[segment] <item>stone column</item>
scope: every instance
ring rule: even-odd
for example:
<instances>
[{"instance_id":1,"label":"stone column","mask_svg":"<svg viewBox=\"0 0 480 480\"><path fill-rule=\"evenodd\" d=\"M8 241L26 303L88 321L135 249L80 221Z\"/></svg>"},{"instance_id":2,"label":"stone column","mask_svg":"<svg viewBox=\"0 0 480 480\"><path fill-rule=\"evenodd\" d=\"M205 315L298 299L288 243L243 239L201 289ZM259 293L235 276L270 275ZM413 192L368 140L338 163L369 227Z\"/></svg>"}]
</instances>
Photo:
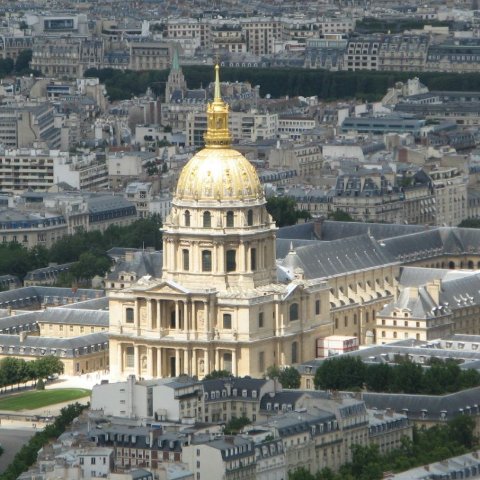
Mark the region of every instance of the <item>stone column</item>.
<instances>
[{"instance_id":1,"label":"stone column","mask_svg":"<svg viewBox=\"0 0 480 480\"><path fill-rule=\"evenodd\" d=\"M179 330L179 319L180 321L179 314L179 303L177 299L175 302L175 329L178 330Z\"/></svg>"},{"instance_id":2,"label":"stone column","mask_svg":"<svg viewBox=\"0 0 480 480\"><path fill-rule=\"evenodd\" d=\"M162 302L161 300L157 300L157 309L156 313L157 319L157 330L160 331L161 331L162 326L161 325L161 319L162 317L161 312Z\"/></svg>"},{"instance_id":3,"label":"stone column","mask_svg":"<svg viewBox=\"0 0 480 480\"><path fill-rule=\"evenodd\" d=\"M147 323L147 329L152 330L153 322L152 302L154 302L150 299L147 299L146 302Z\"/></svg>"},{"instance_id":4,"label":"stone column","mask_svg":"<svg viewBox=\"0 0 480 480\"><path fill-rule=\"evenodd\" d=\"M208 349L205 349L204 352L204 375L210 373L210 362L209 353Z\"/></svg>"},{"instance_id":5,"label":"stone column","mask_svg":"<svg viewBox=\"0 0 480 480\"><path fill-rule=\"evenodd\" d=\"M153 347L148 346L147 349L147 377L152 378L153 378Z\"/></svg>"},{"instance_id":6,"label":"stone column","mask_svg":"<svg viewBox=\"0 0 480 480\"><path fill-rule=\"evenodd\" d=\"M220 371L220 351L217 349L215 349L214 352L214 360L215 364L214 369L218 371L219 369Z\"/></svg>"},{"instance_id":7,"label":"stone column","mask_svg":"<svg viewBox=\"0 0 480 480\"><path fill-rule=\"evenodd\" d=\"M207 338L210 330L209 319L209 314L208 301L204 301L204 323L205 334L207 334Z\"/></svg>"},{"instance_id":8,"label":"stone column","mask_svg":"<svg viewBox=\"0 0 480 480\"><path fill-rule=\"evenodd\" d=\"M181 349L177 348L175 350L175 376L179 376L181 372L180 363L180 350Z\"/></svg>"},{"instance_id":9,"label":"stone column","mask_svg":"<svg viewBox=\"0 0 480 480\"><path fill-rule=\"evenodd\" d=\"M192 351L192 357L191 374L192 376L196 376L198 375L197 358L197 352L195 348L193 348Z\"/></svg>"},{"instance_id":10,"label":"stone column","mask_svg":"<svg viewBox=\"0 0 480 480\"><path fill-rule=\"evenodd\" d=\"M140 365L140 349L139 345L134 345L134 372L137 379L140 378L141 374Z\"/></svg>"},{"instance_id":11,"label":"stone column","mask_svg":"<svg viewBox=\"0 0 480 480\"><path fill-rule=\"evenodd\" d=\"M183 352L183 373L188 374L186 375L191 375L190 367L189 362L189 352L188 348L185 348Z\"/></svg>"},{"instance_id":12,"label":"stone column","mask_svg":"<svg viewBox=\"0 0 480 480\"><path fill-rule=\"evenodd\" d=\"M237 375L237 360L236 349L233 349L231 353L232 353L232 375L236 377Z\"/></svg>"},{"instance_id":13,"label":"stone column","mask_svg":"<svg viewBox=\"0 0 480 480\"><path fill-rule=\"evenodd\" d=\"M157 359L156 357L157 363L157 377L161 378L162 376L163 378L162 365L162 357L163 351L161 347L157 347Z\"/></svg>"},{"instance_id":14,"label":"stone column","mask_svg":"<svg viewBox=\"0 0 480 480\"><path fill-rule=\"evenodd\" d=\"M137 329L140 327L140 302L138 298L136 298L135 301L135 309L134 324Z\"/></svg>"},{"instance_id":15,"label":"stone column","mask_svg":"<svg viewBox=\"0 0 480 480\"><path fill-rule=\"evenodd\" d=\"M119 374L120 375L122 375L124 371L124 366L123 351L123 347L122 343L119 342L117 345L117 366Z\"/></svg>"},{"instance_id":16,"label":"stone column","mask_svg":"<svg viewBox=\"0 0 480 480\"><path fill-rule=\"evenodd\" d=\"M240 241L238 253L239 260L238 271L242 272L247 271L246 260L245 255L246 257L246 252L245 243Z\"/></svg>"},{"instance_id":17,"label":"stone column","mask_svg":"<svg viewBox=\"0 0 480 480\"><path fill-rule=\"evenodd\" d=\"M183 303L184 306L183 311L183 320L184 324L183 325L185 334L186 333L188 333L189 329L189 310L188 308L189 304L188 300L185 300Z\"/></svg>"}]
</instances>

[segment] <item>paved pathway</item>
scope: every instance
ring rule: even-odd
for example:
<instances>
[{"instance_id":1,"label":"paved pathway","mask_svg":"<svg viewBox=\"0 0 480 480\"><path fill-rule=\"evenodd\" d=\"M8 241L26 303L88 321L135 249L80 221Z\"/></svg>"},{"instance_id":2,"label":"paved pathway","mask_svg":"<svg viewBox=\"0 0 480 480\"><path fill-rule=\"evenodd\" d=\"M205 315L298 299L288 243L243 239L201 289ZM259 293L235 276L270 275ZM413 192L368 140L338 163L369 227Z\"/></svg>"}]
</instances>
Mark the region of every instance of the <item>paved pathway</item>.
<instances>
[{"instance_id":1,"label":"paved pathway","mask_svg":"<svg viewBox=\"0 0 480 480\"><path fill-rule=\"evenodd\" d=\"M22 446L31 438L35 432L35 430L31 428L22 428L14 427L10 428L2 427L0 430L0 442L4 449L4 453L0 457L0 475L6 469Z\"/></svg>"}]
</instances>

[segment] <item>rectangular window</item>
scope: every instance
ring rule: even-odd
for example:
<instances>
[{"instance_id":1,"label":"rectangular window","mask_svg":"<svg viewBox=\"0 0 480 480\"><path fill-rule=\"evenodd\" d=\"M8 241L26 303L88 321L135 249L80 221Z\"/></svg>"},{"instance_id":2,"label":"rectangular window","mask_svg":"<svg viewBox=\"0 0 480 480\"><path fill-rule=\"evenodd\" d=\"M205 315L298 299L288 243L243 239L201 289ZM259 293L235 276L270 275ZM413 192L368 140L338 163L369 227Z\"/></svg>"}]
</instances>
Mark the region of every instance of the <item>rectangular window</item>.
<instances>
[{"instance_id":1,"label":"rectangular window","mask_svg":"<svg viewBox=\"0 0 480 480\"><path fill-rule=\"evenodd\" d=\"M134 366L134 347L127 347L126 350L126 367L129 368L133 368Z\"/></svg>"},{"instance_id":2,"label":"rectangular window","mask_svg":"<svg viewBox=\"0 0 480 480\"><path fill-rule=\"evenodd\" d=\"M231 329L232 327L232 318L231 314L226 314L223 314L223 329Z\"/></svg>"},{"instance_id":3,"label":"rectangular window","mask_svg":"<svg viewBox=\"0 0 480 480\"><path fill-rule=\"evenodd\" d=\"M321 310L321 305L320 300L316 300L315 305L315 314L318 315L320 314Z\"/></svg>"},{"instance_id":4,"label":"rectangular window","mask_svg":"<svg viewBox=\"0 0 480 480\"><path fill-rule=\"evenodd\" d=\"M212 252L209 250L203 250L202 253L202 271L205 272L210 272L212 269Z\"/></svg>"},{"instance_id":5,"label":"rectangular window","mask_svg":"<svg viewBox=\"0 0 480 480\"><path fill-rule=\"evenodd\" d=\"M184 249L182 250L183 266L183 270L185 271L189 271L189 251L188 249Z\"/></svg>"},{"instance_id":6,"label":"rectangular window","mask_svg":"<svg viewBox=\"0 0 480 480\"><path fill-rule=\"evenodd\" d=\"M262 312L260 312L258 316L258 326L259 328L263 328L264 324L264 313Z\"/></svg>"},{"instance_id":7,"label":"rectangular window","mask_svg":"<svg viewBox=\"0 0 480 480\"><path fill-rule=\"evenodd\" d=\"M130 307L127 307L125 313L126 311L126 323L134 323L134 309Z\"/></svg>"},{"instance_id":8,"label":"rectangular window","mask_svg":"<svg viewBox=\"0 0 480 480\"><path fill-rule=\"evenodd\" d=\"M256 270L257 266L257 261L256 248L252 248L251 251L251 270L254 271Z\"/></svg>"},{"instance_id":9,"label":"rectangular window","mask_svg":"<svg viewBox=\"0 0 480 480\"><path fill-rule=\"evenodd\" d=\"M226 253L226 270L227 272L231 272L236 270L236 251L234 250L228 250Z\"/></svg>"}]
</instances>

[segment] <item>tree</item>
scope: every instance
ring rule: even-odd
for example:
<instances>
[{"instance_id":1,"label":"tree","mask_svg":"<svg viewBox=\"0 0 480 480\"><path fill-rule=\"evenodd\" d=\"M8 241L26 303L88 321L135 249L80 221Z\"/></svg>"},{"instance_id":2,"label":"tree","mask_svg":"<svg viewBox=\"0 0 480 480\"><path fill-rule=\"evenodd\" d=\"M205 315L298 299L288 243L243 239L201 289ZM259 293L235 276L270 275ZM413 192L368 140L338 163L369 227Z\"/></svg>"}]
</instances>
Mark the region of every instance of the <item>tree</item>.
<instances>
[{"instance_id":1,"label":"tree","mask_svg":"<svg viewBox=\"0 0 480 480\"><path fill-rule=\"evenodd\" d=\"M52 375L57 374L62 374L64 370L64 366L62 362L59 358L52 355L48 355L34 360L34 366L37 379L45 379Z\"/></svg>"},{"instance_id":2,"label":"tree","mask_svg":"<svg viewBox=\"0 0 480 480\"><path fill-rule=\"evenodd\" d=\"M32 59L32 50L30 49L26 49L21 51L20 51L17 57L15 64L15 72L18 73L25 73L29 71L30 69L30 63Z\"/></svg>"},{"instance_id":3,"label":"tree","mask_svg":"<svg viewBox=\"0 0 480 480\"><path fill-rule=\"evenodd\" d=\"M455 441L469 449L475 448L473 447L478 444L478 439L474 435L476 424L475 419L470 416L464 415L459 415L450 421L448 425L449 429L449 438Z\"/></svg>"},{"instance_id":4,"label":"tree","mask_svg":"<svg viewBox=\"0 0 480 480\"><path fill-rule=\"evenodd\" d=\"M274 379L278 379L283 388L288 389L296 389L300 387L301 381L301 377L299 372L293 367L288 367L281 369L277 365L273 365L268 367L265 375L266 378Z\"/></svg>"},{"instance_id":5,"label":"tree","mask_svg":"<svg viewBox=\"0 0 480 480\"><path fill-rule=\"evenodd\" d=\"M296 389L300 387L301 379L300 373L293 367L287 367L280 371L279 381L283 388L290 389Z\"/></svg>"},{"instance_id":6,"label":"tree","mask_svg":"<svg viewBox=\"0 0 480 480\"><path fill-rule=\"evenodd\" d=\"M296 224L299 217L302 213L296 209L296 203L293 197L268 197L266 208L275 221L278 227L288 226Z\"/></svg>"},{"instance_id":7,"label":"tree","mask_svg":"<svg viewBox=\"0 0 480 480\"><path fill-rule=\"evenodd\" d=\"M368 390L378 392L386 392L390 391L391 387L391 373L392 368L387 364L374 364L368 366L366 372L366 383Z\"/></svg>"},{"instance_id":8,"label":"tree","mask_svg":"<svg viewBox=\"0 0 480 480\"><path fill-rule=\"evenodd\" d=\"M99 255L99 256L89 252L85 252L80 255L79 261L74 264L70 269L70 272L73 277L77 279L90 279L97 275L104 276L106 272L110 267L111 263L110 259L105 255Z\"/></svg>"},{"instance_id":9,"label":"tree","mask_svg":"<svg viewBox=\"0 0 480 480\"><path fill-rule=\"evenodd\" d=\"M463 220L459 223L458 227L465 228L480 228L480 219L474 218L468 218Z\"/></svg>"},{"instance_id":10,"label":"tree","mask_svg":"<svg viewBox=\"0 0 480 480\"><path fill-rule=\"evenodd\" d=\"M212 370L211 372L206 375L205 374L204 380L221 379L228 378L232 376L231 372L230 372L226 370Z\"/></svg>"},{"instance_id":11,"label":"tree","mask_svg":"<svg viewBox=\"0 0 480 480\"><path fill-rule=\"evenodd\" d=\"M327 215L329 220L338 221L351 222L355 220L346 212L342 210L336 210L335 212L331 212Z\"/></svg>"},{"instance_id":12,"label":"tree","mask_svg":"<svg viewBox=\"0 0 480 480\"><path fill-rule=\"evenodd\" d=\"M238 434L241 430L242 428L251 423L250 419L245 416L241 416L243 417L232 417L230 421L225 425L224 433L228 435L234 435Z\"/></svg>"},{"instance_id":13,"label":"tree","mask_svg":"<svg viewBox=\"0 0 480 480\"><path fill-rule=\"evenodd\" d=\"M324 360L316 372L314 380L315 387L318 389L323 389L346 390L354 388L362 388L366 377L366 367L359 357L349 356L340 356L340 357Z\"/></svg>"}]
</instances>

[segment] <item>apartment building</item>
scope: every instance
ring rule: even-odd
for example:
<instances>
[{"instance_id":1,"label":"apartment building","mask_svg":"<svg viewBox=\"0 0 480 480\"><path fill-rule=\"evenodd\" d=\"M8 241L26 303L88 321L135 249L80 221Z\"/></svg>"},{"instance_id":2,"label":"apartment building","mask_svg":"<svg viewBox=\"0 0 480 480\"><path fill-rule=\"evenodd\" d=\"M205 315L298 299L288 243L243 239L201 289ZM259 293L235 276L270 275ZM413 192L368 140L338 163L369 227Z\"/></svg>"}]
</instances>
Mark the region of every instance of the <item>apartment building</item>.
<instances>
[{"instance_id":1,"label":"apartment building","mask_svg":"<svg viewBox=\"0 0 480 480\"><path fill-rule=\"evenodd\" d=\"M138 71L147 70L165 70L170 66L172 55L172 47L170 43L149 41L142 40L131 42L129 46L129 69Z\"/></svg>"},{"instance_id":2,"label":"apartment building","mask_svg":"<svg viewBox=\"0 0 480 480\"><path fill-rule=\"evenodd\" d=\"M397 35L388 35L384 36L378 51L378 70L383 71L413 71L418 72L423 71L425 67L425 63L430 42L430 37L427 35L411 35L399 34Z\"/></svg>"},{"instance_id":3,"label":"apartment building","mask_svg":"<svg viewBox=\"0 0 480 480\"><path fill-rule=\"evenodd\" d=\"M344 69L349 71L366 70L379 70L379 58L380 46L382 42L382 36L374 36L368 37L366 36L362 37L353 38L348 41L346 53L345 52L346 60L344 63Z\"/></svg>"},{"instance_id":4,"label":"apartment building","mask_svg":"<svg viewBox=\"0 0 480 480\"><path fill-rule=\"evenodd\" d=\"M428 172L433 187L435 202L436 224L452 226L458 225L463 219L467 218L467 179L460 169L453 167L436 167Z\"/></svg>"},{"instance_id":5,"label":"apartment building","mask_svg":"<svg viewBox=\"0 0 480 480\"><path fill-rule=\"evenodd\" d=\"M82 156L73 156L68 153L55 150L21 149L11 149L0 151L0 187L4 192L21 193L26 190L47 191L51 189L55 183L62 181L76 189L95 190L108 187L108 172L105 162L97 161L94 154Z\"/></svg>"},{"instance_id":6,"label":"apartment building","mask_svg":"<svg viewBox=\"0 0 480 480\"><path fill-rule=\"evenodd\" d=\"M247 44L247 49L250 54L257 55L268 55L274 53L274 49L275 41L282 40L283 36L283 30L284 26L282 21L273 19L252 17L240 20L244 32Z\"/></svg>"},{"instance_id":7,"label":"apartment building","mask_svg":"<svg viewBox=\"0 0 480 480\"><path fill-rule=\"evenodd\" d=\"M450 270L435 269L429 270L411 267L403 270L399 281L400 291L398 299L385 307L377 316L377 330L380 334L378 341L385 343L407 338L425 341L441 338L445 338L454 333L476 335L480 334L480 329L476 320L480 307L480 299L478 295L479 276L475 272L469 271L458 272L454 275Z\"/></svg>"},{"instance_id":8,"label":"apartment building","mask_svg":"<svg viewBox=\"0 0 480 480\"><path fill-rule=\"evenodd\" d=\"M0 122L0 143L6 148L45 148L56 149L60 148L61 142L61 130L55 126L54 110L53 106L45 103L40 105L15 105L3 107Z\"/></svg>"},{"instance_id":9,"label":"apartment building","mask_svg":"<svg viewBox=\"0 0 480 480\"><path fill-rule=\"evenodd\" d=\"M237 54L243 54L247 52L247 46L246 39L240 24L225 23L221 24L216 24L211 26L211 36L212 48L225 52Z\"/></svg>"},{"instance_id":10,"label":"apartment building","mask_svg":"<svg viewBox=\"0 0 480 480\"><path fill-rule=\"evenodd\" d=\"M278 134L284 138L296 141L300 140L304 132L313 129L317 126L317 122L314 118L305 116L293 116L281 115L278 121Z\"/></svg>"},{"instance_id":11,"label":"apartment building","mask_svg":"<svg viewBox=\"0 0 480 480\"><path fill-rule=\"evenodd\" d=\"M0 58L5 59L10 58L15 61L17 57L20 52L27 49L31 49L33 45L33 37L29 36L5 35L1 34L0 37Z\"/></svg>"},{"instance_id":12,"label":"apartment building","mask_svg":"<svg viewBox=\"0 0 480 480\"><path fill-rule=\"evenodd\" d=\"M198 39L201 48L207 48L211 46L211 38L210 25L206 20L202 19L180 18L182 19L170 19L165 23L164 38L176 41L180 41L184 39Z\"/></svg>"}]
</instances>

